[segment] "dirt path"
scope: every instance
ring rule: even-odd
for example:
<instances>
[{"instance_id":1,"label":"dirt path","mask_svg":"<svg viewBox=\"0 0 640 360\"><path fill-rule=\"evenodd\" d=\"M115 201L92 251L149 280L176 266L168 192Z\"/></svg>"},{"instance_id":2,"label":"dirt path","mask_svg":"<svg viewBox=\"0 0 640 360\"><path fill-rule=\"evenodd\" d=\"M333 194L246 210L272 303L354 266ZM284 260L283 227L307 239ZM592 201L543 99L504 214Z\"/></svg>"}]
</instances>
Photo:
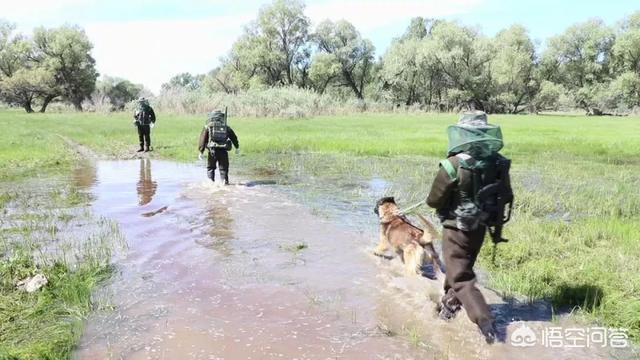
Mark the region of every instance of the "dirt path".
<instances>
[{"instance_id":1,"label":"dirt path","mask_svg":"<svg viewBox=\"0 0 640 360\"><path fill-rule=\"evenodd\" d=\"M116 260L117 274L95 299L100 309L89 321L75 358L175 359L180 358L209 359L443 359L561 359L612 358L608 348L550 348L539 344L529 347L513 347L509 341L514 331L525 325L538 335L545 327L568 325L550 323L550 311L544 306L523 306L507 304L491 292L486 292L494 310L503 319L504 343L488 347L463 314L448 324L435 318L433 299L439 295L441 283L423 278L403 277L397 260L387 261L369 255L373 239L313 215L309 210L275 189L239 186L219 187L204 180L204 169L165 161L141 159L130 161L97 161L91 190L95 198L94 211L118 222L127 239L129 250ZM520 317L523 323L511 320Z\"/></svg>"},{"instance_id":2,"label":"dirt path","mask_svg":"<svg viewBox=\"0 0 640 360\"><path fill-rule=\"evenodd\" d=\"M124 159L128 160L139 159L153 159L153 151L149 152L137 152L138 146L134 145L127 146L121 153L119 153L114 157L109 157L96 153L92 149L69 138L60 134L56 134L66 145L76 153L77 157L91 163L101 160L107 160Z\"/></svg>"}]
</instances>

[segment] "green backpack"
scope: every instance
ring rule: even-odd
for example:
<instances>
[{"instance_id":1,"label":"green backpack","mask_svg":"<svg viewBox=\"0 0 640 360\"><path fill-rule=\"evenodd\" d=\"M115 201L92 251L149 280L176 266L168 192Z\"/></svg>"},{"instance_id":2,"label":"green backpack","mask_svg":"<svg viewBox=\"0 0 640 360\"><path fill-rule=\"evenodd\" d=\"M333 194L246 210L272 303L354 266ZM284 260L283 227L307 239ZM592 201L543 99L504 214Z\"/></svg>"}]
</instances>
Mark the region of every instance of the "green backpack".
<instances>
[{"instance_id":1,"label":"green backpack","mask_svg":"<svg viewBox=\"0 0 640 360\"><path fill-rule=\"evenodd\" d=\"M512 202L512 194L508 185L511 160L506 158L499 153L495 153L488 157L477 161L472 166L467 160L471 159L470 155L462 153L456 155L459 160L459 167L470 171L473 177L473 189L471 194L461 192L461 204L454 211L456 216L459 230L471 231L481 224L491 227L502 225L510 220L510 206L508 215L504 218L504 210L506 205ZM454 182L458 180L458 170L448 158L439 163Z\"/></svg>"},{"instance_id":2,"label":"green backpack","mask_svg":"<svg viewBox=\"0 0 640 360\"><path fill-rule=\"evenodd\" d=\"M231 150L232 145L230 140L228 134L227 120L225 115L221 113L220 114L214 113L210 119L208 126L209 138L208 148L212 150L216 149L220 149Z\"/></svg>"}]
</instances>

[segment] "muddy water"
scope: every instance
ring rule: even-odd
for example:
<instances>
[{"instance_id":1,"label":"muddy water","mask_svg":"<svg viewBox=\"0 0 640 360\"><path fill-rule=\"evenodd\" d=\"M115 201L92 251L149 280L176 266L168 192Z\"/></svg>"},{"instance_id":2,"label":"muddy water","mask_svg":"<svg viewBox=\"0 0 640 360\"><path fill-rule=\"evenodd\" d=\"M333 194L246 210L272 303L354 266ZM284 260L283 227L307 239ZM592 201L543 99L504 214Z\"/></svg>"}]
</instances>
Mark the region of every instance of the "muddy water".
<instances>
[{"instance_id":1,"label":"muddy water","mask_svg":"<svg viewBox=\"0 0 640 360\"><path fill-rule=\"evenodd\" d=\"M387 261L368 255L375 241L367 232L351 230L348 219L339 223L329 218L319 217L283 190L266 186L218 186L204 180L204 170L195 166L155 160L141 159L132 161L103 161L97 163L92 187L94 211L118 222L127 239L128 250L116 258L117 273L96 297L99 310L89 320L75 357L79 359L125 358L130 359L306 359L421 359L610 358L606 351L591 349L518 348L508 345L509 335L521 324L510 320L521 317L536 332L549 325L550 311L546 306L522 306L507 304L494 294L487 292L494 311L500 315L507 343L486 346L463 314L449 324L435 319L433 299L439 296L440 282L421 278L408 278L401 275L398 260ZM371 180L371 189L384 186L379 180Z\"/></svg>"}]
</instances>

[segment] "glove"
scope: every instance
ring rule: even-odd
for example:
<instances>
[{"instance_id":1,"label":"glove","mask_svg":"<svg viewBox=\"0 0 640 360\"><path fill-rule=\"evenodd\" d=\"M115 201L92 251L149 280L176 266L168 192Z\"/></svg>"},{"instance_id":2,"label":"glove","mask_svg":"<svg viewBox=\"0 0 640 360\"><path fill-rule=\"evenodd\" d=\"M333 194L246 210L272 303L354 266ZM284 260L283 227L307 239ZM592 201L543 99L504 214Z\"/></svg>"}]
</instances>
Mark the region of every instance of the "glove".
<instances>
[{"instance_id":1,"label":"glove","mask_svg":"<svg viewBox=\"0 0 640 360\"><path fill-rule=\"evenodd\" d=\"M150 128L154 128L155 124L156 123L151 123L150 126Z\"/></svg>"},{"instance_id":2,"label":"glove","mask_svg":"<svg viewBox=\"0 0 640 360\"><path fill-rule=\"evenodd\" d=\"M199 153L198 156L198 158L201 162L203 159L203 153Z\"/></svg>"},{"instance_id":3,"label":"glove","mask_svg":"<svg viewBox=\"0 0 640 360\"><path fill-rule=\"evenodd\" d=\"M240 155L240 149L238 148L235 149L235 154L238 155Z\"/></svg>"}]
</instances>

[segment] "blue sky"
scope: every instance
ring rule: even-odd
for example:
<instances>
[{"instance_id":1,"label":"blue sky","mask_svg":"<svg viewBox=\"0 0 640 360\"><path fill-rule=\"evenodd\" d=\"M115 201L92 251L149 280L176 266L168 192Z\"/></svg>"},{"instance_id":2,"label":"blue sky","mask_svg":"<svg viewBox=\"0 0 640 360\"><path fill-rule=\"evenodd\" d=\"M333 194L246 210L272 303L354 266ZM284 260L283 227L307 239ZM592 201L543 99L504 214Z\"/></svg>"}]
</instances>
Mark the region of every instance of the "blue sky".
<instances>
[{"instance_id":1,"label":"blue sky","mask_svg":"<svg viewBox=\"0 0 640 360\"><path fill-rule=\"evenodd\" d=\"M54 26L66 23L77 24L84 28L94 44L93 54L101 74L123 77L142 84L157 92L161 84L177 73L187 71L194 73L206 72L216 66L220 57L225 54L242 31L242 26L256 17L259 8L271 0L113 0L109 1L89 0L0 0L1 17L17 24L20 31L28 34L36 26ZM640 1L634 0L585 1L575 0L549 0L527 1L485 0L306 0L307 14L315 25L326 18L334 20L343 18L354 23L364 36L374 41L378 55L382 55L392 39L404 31L411 17L420 16L457 20L466 25L478 26L488 36L515 23L525 24L533 38L543 45L545 39L561 32L572 24L594 17L600 17L611 26L630 13L640 10Z\"/></svg>"}]
</instances>

